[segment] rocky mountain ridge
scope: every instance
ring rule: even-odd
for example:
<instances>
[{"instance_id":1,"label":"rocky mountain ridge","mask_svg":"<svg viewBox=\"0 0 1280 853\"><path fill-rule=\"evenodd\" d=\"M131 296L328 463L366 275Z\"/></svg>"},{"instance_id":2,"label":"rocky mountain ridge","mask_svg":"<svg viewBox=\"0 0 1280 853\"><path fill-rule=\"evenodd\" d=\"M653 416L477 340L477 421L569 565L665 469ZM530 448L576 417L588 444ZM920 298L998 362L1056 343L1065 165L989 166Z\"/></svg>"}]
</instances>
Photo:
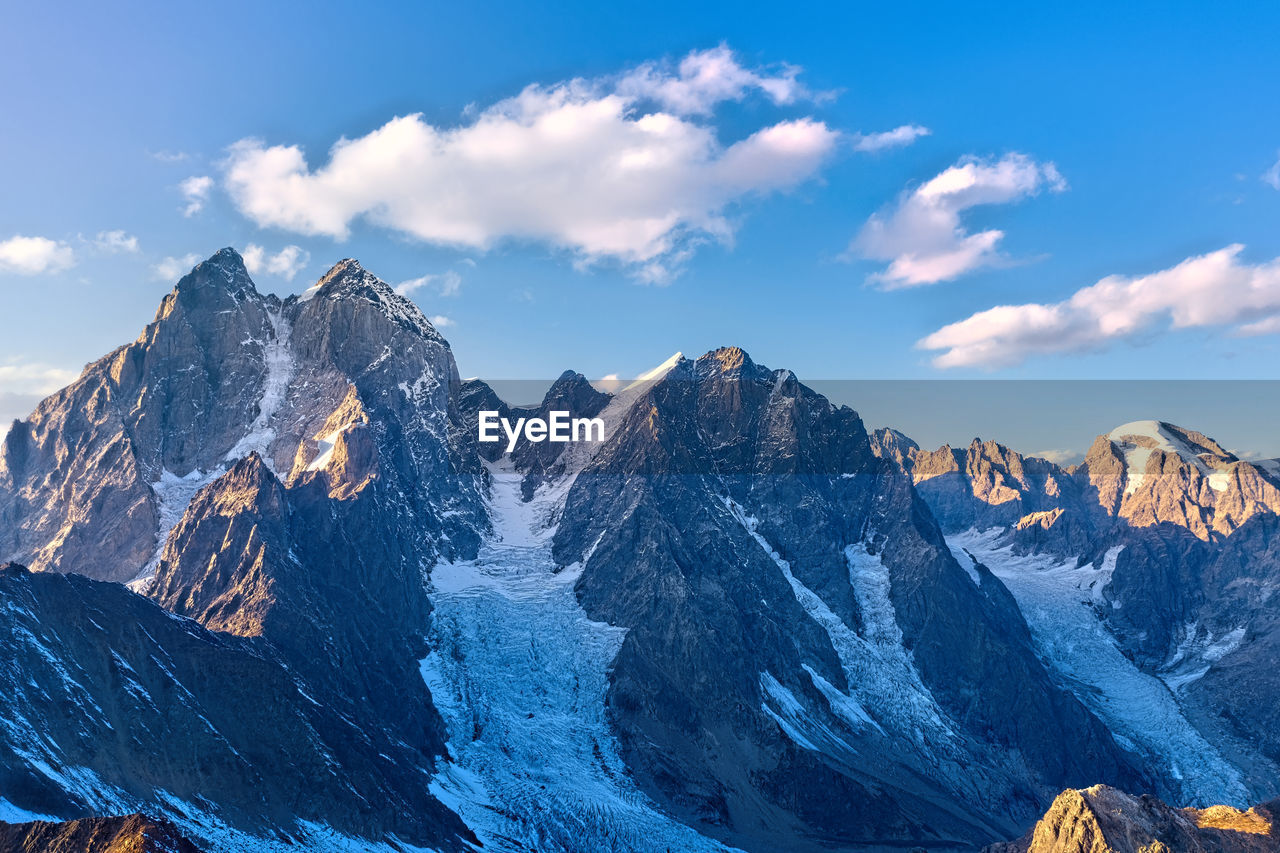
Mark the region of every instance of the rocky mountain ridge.
<instances>
[{"instance_id":1,"label":"rocky mountain ridge","mask_svg":"<svg viewBox=\"0 0 1280 853\"><path fill-rule=\"evenodd\" d=\"M236 253L224 249L181 280L137 341L108 355L12 429L0 450L0 551L39 570L0 572L0 611L9 631L8 726L0 727L0 799L30 813L68 817L149 809L203 844L339 850L350 844L492 850L640 848L651 841L682 849L857 849L880 844L972 847L1018 834L1064 789L1103 783L1201 803L1275 796L1278 682L1265 663L1280 641L1268 602L1277 566L1272 470L1236 459L1205 436L1165 424L1136 425L1099 439L1082 465L1065 469L988 442L926 453L899 432L867 432L858 415L729 346L690 360L679 355L612 395L567 370L535 408L512 409L481 381L461 382L448 345L417 308L352 260L343 261L299 297L259 295ZM474 440L478 410L529 416L562 409L607 423L604 443L521 445L512 455ZM1158 696L1150 720L1124 715L1125 695Z\"/></svg>"}]
</instances>

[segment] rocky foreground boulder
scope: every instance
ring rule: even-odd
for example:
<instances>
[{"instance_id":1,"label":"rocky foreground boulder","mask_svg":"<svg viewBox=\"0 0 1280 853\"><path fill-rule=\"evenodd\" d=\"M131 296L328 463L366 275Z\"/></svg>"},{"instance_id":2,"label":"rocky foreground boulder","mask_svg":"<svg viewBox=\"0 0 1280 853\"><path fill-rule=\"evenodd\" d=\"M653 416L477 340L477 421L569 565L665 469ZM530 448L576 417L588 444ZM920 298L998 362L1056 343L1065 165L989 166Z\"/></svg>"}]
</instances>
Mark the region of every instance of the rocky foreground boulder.
<instances>
[{"instance_id":1,"label":"rocky foreground boulder","mask_svg":"<svg viewBox=\"0 0 1280 853\"><path fill-rule=\"evenodd\" d=\"M0 853L200 853L199 849L167 821L152 819L140 813L117 817L101 817L62 822L38 821L18 824L0 823Z\"/></svg>"},{"instance_id":2,"label":"rocky foreground boulder","mask_svg":"<svg viewBox=\"0 0 1280 853\"><path fill-rule=\"evenodd\" d=\"M1280 850L1280 800L1243 811L1227 806L1176 809L1153 797L1131 795L1107 786L1099 785L1090 788L1064 791L1030 832L1019 840L989 846L983 853L1270 853Z\"/></svg>"}]
</instances>

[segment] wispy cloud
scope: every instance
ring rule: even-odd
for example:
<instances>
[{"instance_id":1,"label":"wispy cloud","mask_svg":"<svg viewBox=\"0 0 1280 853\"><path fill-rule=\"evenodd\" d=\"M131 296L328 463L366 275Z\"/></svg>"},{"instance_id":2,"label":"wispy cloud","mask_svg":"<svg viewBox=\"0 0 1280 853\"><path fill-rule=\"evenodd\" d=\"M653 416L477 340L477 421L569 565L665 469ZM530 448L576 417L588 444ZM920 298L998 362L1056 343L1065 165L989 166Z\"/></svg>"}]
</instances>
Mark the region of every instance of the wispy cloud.
<instances>
[{"instance_id":1,"label":"wispy cloud","mask_svg":"<svg viewBox=\"0 0 1280 853\"><path fill-rule=\"evenodd\" d=\"M310 253L295 245L288 245L275 254L270 253L260 245L248 244L242 255L247 271L254 276L265 272L282 277L287 281L292 281L296 276L310 261Z\"/></svg>"},{"instance_id":2,"label":"wispy cloud","mask_svg":"<svg viewBox=\"0 0 1280 853\"><path fill-rule=\"evenodd\" d=\"M13 358L0 363L0 388L12 393L31 394L48 394L65 386L75 379L78 374L71 370L37 362L24 362Z\"/></svg>"},{"instance_id":3,"label":"wispy cloud","mask_svg":"<svg viewBox=\"0 0 1280 853\"><path fill-rule=\"evenodd\" d=\"M147 153L151 158L163 163L174 164L186 161L190 157L186 152L178 151L161 150L157 151L148 151Z\"/></svg>"},{"instance_id":4,"label":"wispy cloud","mask_svg":"<svg viewBox=\"0 0 1280 853\"><path fill-rule=\"evenodd\" d=\"M1280 258L1257 264L1241 262L1242 246L1237 244L1204 255L1192 257L1168 269L1136 277L1111 275L1059 302L996 306L946 326L918 342L919 348L943 351L932 360L937 367L1005 367L1019 364L1031 356L1101 349L1116 342L1169 329L1201 327L1227 327L1236 335L1280 334Z\"/></svg>"},{"instance_id":5,"label":"wispy cloud","mask_svg":"<svg viewBox=\"0 0 1280 853\"><path fill-rule=\"evenodd\" d=\"M17 235L0 242L0 273L11 273L21 275L35 275L62 271L74 265L75 255L71 247L63 242L43 237L34 237Z\"/></svg>"},{"instance_id":6,"label":"wispy cloud","mask_svg":"<svg viewBox=\"0 0 1280 853\"><path fill-rule=\"evenodd\" d=\"M78 375L75 371L42 363L11 359L0 362L0 440L6 435L13 420L27 416L41 399L74 381Z\"/></svg>"},{"instance_id":7,"label":"wispy cloud","mask_svg":"<svg viewBox=\"0 0 1280 853\"><path fill-rule=\"evenodd\" d=\"M429 318L432 325L438 328L450 327L456 325L454 321L448 317L443 315L434 315Z\"/></svg>"},{"instance_id":8,"label":"wispy cloud","mask_svg":"<svg viewBox=\"0 0 1280 853\"><path fill-rule=\"evenodd\" d=\"M1043 459L1060 466L1067 466L1083 461L1084 453L1078 450L1060 449L1051 449L1049 450L1043 450L1027 454L1029 456Z\"/></svg>"},{"instance_id":9,"label":"wispy cloud","mask_svg":"<svg viewBox=\"0 0 1280 853\"><path fill-rule=\"evenodd\" d=\"M177 280L188 273L198 263L202 260L200 255L192 253L177 257L170 256L164 258L158 263L153 266L153 277L160 280L172 282Z\"/></svg>"},{"instance_id":10,"label":"wispy cloud","mask_svg":"<svg viewBox=\"0 0 1280 853\"><path fill-rule=\"evenodd\" d=\"M975 206L1011 203L1039 193L1043 189L1060 193L1068 185L1052 162L1038 162L1023 154L1012 153L998 159L965 158L914 190L905 193L890 209L873 215L850 244L849 254L869 259L888 262L887 268L871 278L889 289L926 285L951 280L977 269L1006 261L998 248L1005 232L995 229L971 233L964 226L961 215Z\"/></svg>"},{"instance_id":11,"label":"wispy cloud","mask_svg":"<svg viewBox=\"0 0 1280 853\"><path fill-rule=\"evenodd\" d=\"M429 287L434 288L440 297L450 297L455 296L460 292L462 281L461 275L452 269L443 273L426 275L399 283L394 289L398 294L407 296L423 288Z\"/></svg>"},{"instance_id":12,"label":"wispy cloud","mask_svg":"<svg viewBox=\"0 0 1280 853\"><path fill-rule=\"evenodd\" d=\"M1260 177L1263 181L1275 189L1280 190L1280 153L1278 153L1278 160Z\"/></svg>"},{"instance_id":13,"label":"wispy cloud","mask_svg":"<svg viewBox=\"0 0 1280 853\"><path fill-rule=\"evenodd\" d=\"M854 150L871 153L909 145L919 138L930 135L930 129L919 125L903 125L889 131L867 134L858 134L853 137Z\"/></svg>"},{"instance_id":14,"label":"wispy cloud","mask_svg":"<svg viewBox=\"0 0 1280 853\"><path fill-rule=\"evenodd\" d=\"M362 137L337 141L324 164L313 168L299 145L272 145L250 138L231 147L224 182L237 208L258 225L344 239L358 218L436 244L485 250L503 239L531 240L568 250L586 265L607 259L652 277L656 267L671 267L697 239L730 240L734 227L725 208L748 197L792 188L815 175L835 149L839 134L814 118L790 119L761 127L730 145L722 145L714 116L715 105L759 93L775 103L791 103L804 96L793 67L774 72L745 68L726 47L692 53L675 67L655 62L611 78L528 86L520 94L469 114L467 124L438 128L419 115L400 116Z\"/></svg>"},{"instance_id":15,"label":"wispy cloud","mask_svg":"<svg viewBox=\"0 0 1280 853\"><path fill-rule=\"evenodd\" d=\"M797 79L801 69L795 66L783 65L773 73L743 67L728 47L722 44L718 48L692 52L682 60L674 72L666 63L648 62L622 76L616 87L617 94L629 100L651 101L667 112L682 116L703 116L711 114L718 105L727 101L740 101L753 91L761 92L778 105L790 104L809 94Z\"/></svg>"},{"instance_id":16,"label":"wispy cloud","mask_svg":"<svg viewBox=\"0 0 1280 853\"><path fill-rule=\"evenodd\" d=\"M137 253L139 249L139 242L137 237L129 234L122 230L100 231L93 240L93 244L97 249L111 254L124 253Z\"/></svg>"},{"instance_id":17,"label":"wispy cloud","mask_svg":"<svg viewBox=\"0 0 1280 853\"><path fill-rule=\"evenodd\" d=\"M186 201L182 214L186 217L192 217L203 209L214 183L213 177L207 176L193 176L186 179L179 184L179 189Z\"/></svg>"}]
</instances>

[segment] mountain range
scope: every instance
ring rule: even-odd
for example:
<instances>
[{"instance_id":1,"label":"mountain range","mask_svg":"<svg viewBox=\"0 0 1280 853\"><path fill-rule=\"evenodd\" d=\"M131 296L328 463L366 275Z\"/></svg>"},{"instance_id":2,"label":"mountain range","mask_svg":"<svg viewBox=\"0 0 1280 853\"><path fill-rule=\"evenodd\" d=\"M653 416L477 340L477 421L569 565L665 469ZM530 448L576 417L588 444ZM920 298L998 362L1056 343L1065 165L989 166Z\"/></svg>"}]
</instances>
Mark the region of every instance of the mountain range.
<instances>
[{"instance_id":1,"label":"mountain range","mask_svg":"<svg viewBox=\"0 0 1280 853\"><path fill-rule=\"evenodd\" d=\"M1280 586L1280 462L1241 460L1204 434L1160 421L1131 422L1097 438L1082 464L1065 468L988 441L927 451L893 429L868 430L857 414L732 347L670 360L612 394L567 370L534 408L512 408L482 381L460 379L450 346L419 309L353 260L341 261L305 293L283 299L259 293L237 252L225 248L182 277L138 338L99 360L10 429L0 447L0 684L0 838L59 832L78 851L85 820L150 822L201 850L750 850L974 849L1028 835L1021 850L1094 850L1080 839L1118 836L1105 816L1144 802L1169 849L1244 850L1267 834L1221 827L1209 838L1180 808L1245 808L1280 796L1280 623L1272 597ZM480 411L536 416L557 410L604 420L605 442L504 446L475 441Z\"/></svg>"}]
</instances>

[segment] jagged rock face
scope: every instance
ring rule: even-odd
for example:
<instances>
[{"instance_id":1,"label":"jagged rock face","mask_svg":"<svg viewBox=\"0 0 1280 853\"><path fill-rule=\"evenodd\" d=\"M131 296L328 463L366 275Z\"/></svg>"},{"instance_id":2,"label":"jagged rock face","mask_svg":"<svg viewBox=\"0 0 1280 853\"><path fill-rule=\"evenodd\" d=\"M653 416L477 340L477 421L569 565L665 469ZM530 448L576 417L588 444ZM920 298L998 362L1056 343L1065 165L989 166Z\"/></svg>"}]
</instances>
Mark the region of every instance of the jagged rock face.
<instances>
[{"instance_id":1,"label":"jagged rock face","mask_svg":"<svg viewBox=\"0 0 1280 853\"><path fill-rule=\"evenodd\" d=\"M1279 747L1274 699L1280 686L1268 661L1275 658L1280 642L1270 600L1280 585L1280 554L1273 543L1278 517L1272 465L1244 463L1205 435L1160 421L1128 423L1096 439L1082 464L1072 469L1024 458L997 444L974 442L966 452L924 452L888 435L878 443L879 453L911 473L917 489L950 534L983 527L1006 531L1001 538L1014 555L1038 554L1062 566L1109 565L1090 594L1094 610L1127 658L1169 687L1186 719L1238 770L1247 789L1265 797L1274 795Z\"/></svg>"},{"instance_id":2,"label":"jagged rock face","mask_svg":"<svg viewBox=\"0 0 1280 853\"><path fill-rule=\"evenodd\" d=\"M430 615L425 576L436 560L473 556L487 522L481 491L483 479L475 444L456 405L461 386L450 350L416 307L352 261L341 262L304 295L282 301L256 293L237 254L224 249L181 281L139 341L90 367L74 386L47 401L7 439L0 465L0 517L17 519L10 548L50 556L37 567L124 581L154 569L153 598L215 630L252 640L259 654L286 667L342 724L328 723L345 746L330 746L330 760L347 786L332 795L339 820L350 807L370 813L343 831L374 838L390 833L434 844L455 836L456 824L421 784L444 749L440 720L417 668ZM218 809L225 805L215 791L240 785L213 772L199 789Z\"/></svg>"},{"instance_id":3,"label":"jagged rock face","mask_svg":"<svg viewBox=\"0 0 1280 853\"><path fill-rule=\"evenodd\" d=\"M995 442L974 440L964 452L945 446L936 451L922 451L905 437L882 430L872 446L910 473L917 488L947 532L998 527L1040 528L1027 536L1013 536L1022 549L1074 555L1083 554L1092 544L1128 529L1174 525L1203 540L1220 539L1257 515L1280 513L1280 495L1274 467L1242 461L1202 434L1163 422L1145 421L1127 424L1094 440L1082 464L1069 470L1042 459L1025 457ZM1052 520L1041 514L1059 511Z\"/></svg>"},{"instance_id":4,"label":"jagged rock face","mask_svg":"<svg viewBox=\"0 0 1280 853\"><path fill-rule=\"evenodd\" d=\"M992 578L978 586L955 562L926 506L894 465L877 458L855 412L832 406L785 371L767 371L733 348L679 363L636 402L571 488L554 546L558 563L583 565L577 594L591 617L629 628L613 670L608 706L631 767L647 790L668 808L737 846L765 850L803 838L835 845L874 841L975 843L1030 818L1056 789L1050 780L1135 777L1109 735L1078 703L1053 687L1029 648L1027 630L1007 592ZM965 811L953 806L963 790L983 790L987 808Z\"/></svg>"},{"instance_id":5,"label":"jagged rock face","mask_svg":"<svg viewBox=\"0 0 1280 853\"><path fill-rule=\"evenodd\" d=\"M246 832L306 834L297 821L310 821L370 839L391 835L418 842L456 846L467 831L416 782L419 773L378 754L377 741L328 701L329 697L281 662L265 642L210 632L193 621L176 617L118 585L10 566L0 569L0 650L6 663L5 690L0 693L0 789L8 802L34 813L70 816L163 810L197 834L208 829L210 816Z\"/></svg>"},{"instance_id":6,"label":"jagged rock face","mask_svg":"<svg viewBox=\"0 0 1280 853\"><path fill-rule=\"evenodd\" d=\"M1106 529L1110 524L1085 485L1070 472L1044 459L1024 456L996 442L975 440L962 451L945 445L935 451L924 451L904 436L882 428L872 440L873 450L905 471L945 532L953 533L971 529L1008 528L1015 533L1010 537L1020 551L1047 551L1078 554L1087 552L1099 529Z\"/></svg>"},{"instance_id":7,"label":"jagged rock face","mask_svg":"<svg viewBox=\"0 0 1280 853\"><path fill-rule=\"evenodd\" d=\"M547 391L542 402L536 407L510 407L485 383L479 380L470 380L463 384L459 397L459 407L470 434L477 435L480 411L498 412L498 416L514 423L520 418L547 418L552 411L568 412L572 418L594 418L602 412L612 396L598 390L580 373L566 370ZM525 475L522 484L522 495L527 502L540 485L565 474L562 459L568 444L548 441L534 442L521 440L509 455L506 435L500 430L501 440L496 442L477 442L478 451L486 460L493 462L508 455L513 465Z\"/></svg>"},{"instance_id":8,"label":"jagged rock face","mask_svg":"<svg viewBox=\"0 0 1280 853\"><path fill-rule=\"evenodd\" d=\"M165 469L183 474L195 468L210 468L231 451L246 425L254 421L266 377L265 354L278 333L272 321L279 304L256 293L237 254L226 249L192 270L163 301L154 320L135 341L89 366L75 383L41 403L31 417L6 438L0 464L0 558L20 559L36 569L95 574L110 580L128 580L138 573L154 551L160 508L150 486Z\"/></svg>"},{"instance_id":9,"label":"jagged rock face","mask_svg":"<svg viewBox=\"0 0 1280 853\"><path fill-rule=\"evenodd\" d=\"M118 853L199 853L199 849L167 821L152 819L140 814L118 817L89 818L61 823L40 821L21 824L0 823L0 853Z\"/></svg>"},{"instance_id":10,"label":"jagged rock face","mask_svg":"<svg viewBox=\"0 0 1280 853\"><path fill-rule=\"evenodd\" d=\"M1280 850L1280 827L1275 823L1280 811L1280 801L1242 811L1219 805L1204 809L1175 809L1150 796L1133 796L1105 785L1063 792L1029 834L1020 840L989 846L985 853L1269 853Z\"/></svg>"},{"instance_id":11,"label":"jagged rock face","mask_svg":"<svg viewBox=\"0 0 1280 853\"><path fill-rule=\"evenodd\" d=\"M253 450L286 480L301 479L333 458L324 451L356 423L331 421L340 410L360 410L356 416L372 433L384 476L393 480L419 518L423 548L448 555L473 552L483 517L473 479L478 472L472 435L461 427L454 402L460 380L447 344L414 306L352 261L340 262L309 293L283 301L257 293L238 254L227 248L195 268L163 301L155 320L136 341L89 366L75 384L44 401L28 421L18 423L0 450L0 558L20 560L39 570L70 571L123 582L151 569L195 484L214 478Z\"/></svg>"}]
</instances>

